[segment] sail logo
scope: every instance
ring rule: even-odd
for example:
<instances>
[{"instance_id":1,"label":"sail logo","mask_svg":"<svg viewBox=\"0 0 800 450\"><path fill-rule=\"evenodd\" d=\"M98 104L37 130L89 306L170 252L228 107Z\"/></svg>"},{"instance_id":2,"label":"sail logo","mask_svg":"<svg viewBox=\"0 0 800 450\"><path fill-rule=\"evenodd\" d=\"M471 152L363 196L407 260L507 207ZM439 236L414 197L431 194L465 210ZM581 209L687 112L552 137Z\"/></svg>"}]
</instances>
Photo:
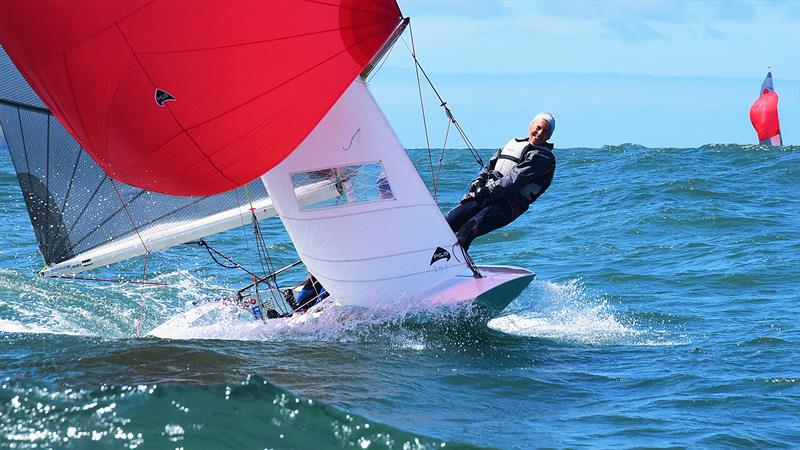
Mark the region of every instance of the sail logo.
<instances>
[{"instance_id":1,"label":"sail logo","mask_svg":"<svg viewBox=\"0 0 800 450\"><path fill-rule=\"evenodd\" d=\"M155 100L159 107L163 107L165 102L170 101L174 101L177 99L169 93L161 89L157 88L155 90Z\"/></svg>"},{"instance_id":2,"label":"sail logo","mask_svg":"<svg viewBox=\"0 0 800 450\"><path fill-rule=\"evenodd\" d=\"M446 250L440 247L437 247L433 254L431 261L429 265L433 264L437 261L444 259L448 262L451 258L451 257L450 253Z\"/></svg>"}]
</instances>

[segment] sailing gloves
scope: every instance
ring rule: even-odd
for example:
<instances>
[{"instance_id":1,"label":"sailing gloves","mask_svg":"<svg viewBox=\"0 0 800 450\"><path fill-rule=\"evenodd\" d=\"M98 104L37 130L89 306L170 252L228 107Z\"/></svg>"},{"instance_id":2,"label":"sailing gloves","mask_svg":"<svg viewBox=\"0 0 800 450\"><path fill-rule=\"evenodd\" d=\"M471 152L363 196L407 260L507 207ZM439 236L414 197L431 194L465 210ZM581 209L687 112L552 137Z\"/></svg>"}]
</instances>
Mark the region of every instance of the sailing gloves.
<instances>
[{"instance_id":1,"label":"sailing gloves","mask_svg":"<svg viewBox=\"0 0 800 450\"><path fill-rule=\"evenodd\" d=\"M474 200L481 204L491 196L491 192L486 183L491 179L493 181L498 179L503 176L493 171L486 171L488 172L483 172L471 183L467 192L460 202L462 204L468 202L466 201Z\"/></svg>"},{"instance_id":2,"label":"sailing gloves","mask_svg":"<svg viewBox=\"0 0 800 450\"><path fill-rule=\"evenodd\" d=\"M486 182L486 178L481 178L479 177L471 184L467 193L460 201L461 204L468 202L466 201L475 200L480 204L490 197L490 190L485 186Z\"/></svg>"}]
</instances>

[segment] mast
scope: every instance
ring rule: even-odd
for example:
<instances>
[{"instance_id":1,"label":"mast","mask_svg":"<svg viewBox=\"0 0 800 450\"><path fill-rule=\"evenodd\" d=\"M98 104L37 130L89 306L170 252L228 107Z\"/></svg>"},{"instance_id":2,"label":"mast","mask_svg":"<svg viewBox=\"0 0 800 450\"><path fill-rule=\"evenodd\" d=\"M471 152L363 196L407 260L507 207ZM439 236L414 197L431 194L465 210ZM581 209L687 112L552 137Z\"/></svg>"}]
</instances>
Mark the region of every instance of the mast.
<instances>
[{"instance_id":1,"label":"mast","mask_svg":"<svg viewBox=\"0 0 800 450\"><path fill-rule=\"evenodd\" d=\"M361 78L366 79L384 56L388 53L410 23L410 17L406 17L401 19L397 26L390 35L387 40L361 73Z\"/></svg>"}]
</instances>

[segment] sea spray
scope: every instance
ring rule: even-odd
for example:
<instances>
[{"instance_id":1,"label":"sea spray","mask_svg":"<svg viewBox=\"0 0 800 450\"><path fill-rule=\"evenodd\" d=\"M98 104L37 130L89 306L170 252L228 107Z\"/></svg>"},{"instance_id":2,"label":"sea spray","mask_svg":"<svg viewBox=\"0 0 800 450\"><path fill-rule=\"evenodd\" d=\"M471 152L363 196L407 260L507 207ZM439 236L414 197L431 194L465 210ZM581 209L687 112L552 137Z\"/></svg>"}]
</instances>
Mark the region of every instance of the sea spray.
<instances>
[{"instance_id":1,"label":"sea spray","mask_svg":"<svg viewBox=\"0 0 800 450\"><path fill-rule=\"evenodd\" d=\"M528 294L527 298L534 297L536 301L527 303L526 307L521 308L518 304L512 305L512 313L491 320L488 324L490 328L519 336L543 338L591 344L619 344L634 343L639 340L644 332L637 329L633 321L620 318L620 314L614 310L602 296L595 296L576 278L564 284L544 281L534 283L534 293Z\"/></svg>"}]
</instances>

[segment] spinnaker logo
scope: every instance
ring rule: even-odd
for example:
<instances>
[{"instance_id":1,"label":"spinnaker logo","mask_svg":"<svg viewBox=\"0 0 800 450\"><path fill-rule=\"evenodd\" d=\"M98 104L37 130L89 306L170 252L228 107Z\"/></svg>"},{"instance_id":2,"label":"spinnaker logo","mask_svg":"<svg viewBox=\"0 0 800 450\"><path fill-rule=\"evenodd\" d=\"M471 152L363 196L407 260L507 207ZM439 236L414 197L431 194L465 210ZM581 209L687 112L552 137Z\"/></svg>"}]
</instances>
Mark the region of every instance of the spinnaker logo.
<instances>
[{"instance_id":1,"label":"spinnaker logo","mask_svg":"<svg viewBox=\"0 0 800 450\"><path fill-rule=\"evenodd\" d=\"M170 101L175 101L176 98L167 92L160 89L156 87L155 94L155 100L158 106L163 107L165 102Z\"/></svg>"},{"instance_id":2,"label":"spinnaker logo","mask_svg":"<svg viewBox=\"0 0 800 450\"><path fill-rule=\"evenodd\" d=\"M437 247L433 254L431 261L429 265L431 265L437 261L443 259L447 260L448 262L451 258L451 257L450 253L446 250L440 247Z\"/></svg>"}]
</instances>

